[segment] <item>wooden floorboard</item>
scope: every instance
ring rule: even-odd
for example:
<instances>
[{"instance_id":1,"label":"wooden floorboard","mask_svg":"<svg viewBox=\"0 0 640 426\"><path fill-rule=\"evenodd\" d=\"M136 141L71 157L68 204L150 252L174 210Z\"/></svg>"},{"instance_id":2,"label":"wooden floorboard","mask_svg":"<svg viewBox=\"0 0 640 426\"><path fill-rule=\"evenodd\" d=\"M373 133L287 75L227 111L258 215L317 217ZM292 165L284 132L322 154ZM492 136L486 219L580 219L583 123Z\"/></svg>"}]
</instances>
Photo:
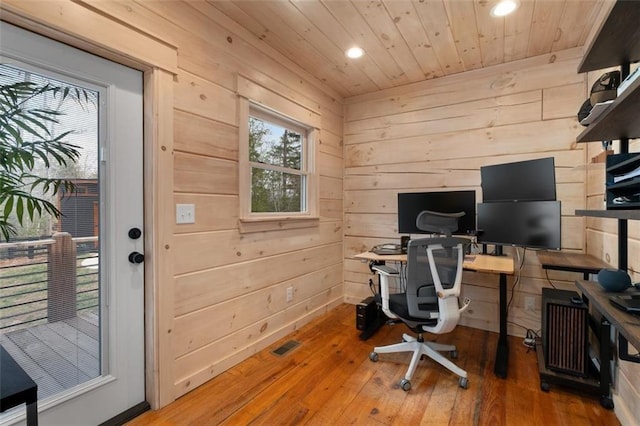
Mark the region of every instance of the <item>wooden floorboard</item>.
<instances>
[{"instance_id":1,"label":"wooden floorboard","mask_svg":"<svg viewBox=\"0 0 640 426\"><path fill-rule=\"evenodd\" d=\"M294 424L317 425L569 425L620 425L614 413L601 407L596 397L556 387L545 393L541 392L535 352L525 347L520 338L509 338L510 356L509 375L507 379L496 378L492 371L498 334L461 326L449 334L440 336L424 335L443 343L457 344L458 350L456 363L468 371L469 389L460 389L456 376L430 359L421 361L412 380L412 389L405 393L398 385L408 366L410 354L381 354L377 363L370 362L368 356L374 346L396 343L407 330L403 324L385 325L368 341L360 341L355 326L355 306L346 304L340 306L160 410L147 412L132 421L128 425L245 425L249 424L280 425ZM301 344L282 357L270 352L289 340L296 340Z\"/></svg>"}]
</instances>

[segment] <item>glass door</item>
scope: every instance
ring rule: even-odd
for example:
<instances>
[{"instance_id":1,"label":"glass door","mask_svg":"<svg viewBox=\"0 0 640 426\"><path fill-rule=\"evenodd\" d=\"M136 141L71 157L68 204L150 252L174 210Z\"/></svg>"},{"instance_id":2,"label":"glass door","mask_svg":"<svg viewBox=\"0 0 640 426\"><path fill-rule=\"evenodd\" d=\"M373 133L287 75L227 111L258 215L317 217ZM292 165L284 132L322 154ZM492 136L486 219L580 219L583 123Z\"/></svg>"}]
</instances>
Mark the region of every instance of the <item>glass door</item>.
<instances>
[{"instance_id":1,"label":"glass door","mask_svg":"<svg viewBox=\"0 0 640 426\"><path fill-rule=\"evenodd\" d=\"M143 269L142 176L142 73L2 23L0 68L1 104L0 134L4 158L0 212L4 212L0 249L0 343L38 385L38 406L42 423L61 424L98 424L144 401ZM0 423L19 421L25 409L18 407L0 415Z\"/></svg>"}]
</instances>

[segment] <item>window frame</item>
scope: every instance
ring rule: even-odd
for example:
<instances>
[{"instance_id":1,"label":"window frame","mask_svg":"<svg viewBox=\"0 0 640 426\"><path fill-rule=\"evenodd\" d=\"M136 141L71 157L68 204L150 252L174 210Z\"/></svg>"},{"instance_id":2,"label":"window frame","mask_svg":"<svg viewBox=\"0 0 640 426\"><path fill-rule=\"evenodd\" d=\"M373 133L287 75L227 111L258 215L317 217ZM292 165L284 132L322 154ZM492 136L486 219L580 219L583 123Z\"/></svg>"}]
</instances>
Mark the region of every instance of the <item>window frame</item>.
<instances>
[{"instance_id":1,"label":"window frame","mask_svg":"<svg viewBox=\"0 0 640 426\"><path fill-rule=\"evenodd\" d=\"M240 76L238 80L239 130L239 229L241 233L288 229L317 226L319 222L319 194L317 170L317 148L319 137L319 114L278 95L274 96L273 92L267 92L266 89ZM252 183L251 174L255 163L249 161L249 116L264 119L278 125L283 125L295 131L301 131L305 136L302 149L301 170L296 172L304 177L302 193L305 199L303 203L304 207L300 212L251 212ZM259 163L259 167L264 169L288 172L293 169ZM250 93L243 93L241 87Z\"/></svg>"},{"instance_id":2,"label":"window frame","mask_svg":"<svg viewBox=\"0 0 640 426\"><path fill-rule=\"evenodd\" d=\"M253 215L261 216L263 215L286 214L298 215L305 214L308 210L308 195L307 184L309 176L309 135L314 130L282 115L266 109L252 103L250 103L249 110L249 118L253 117L264 122L274 124L301 134L303 138L301 145L301 153L300 170L287 167L248 160L250 169L249 173L251 177L254 168L297 175L301 177L301 208L299 212L249 212ZM250 187L251 195L250 199L252 199L253 191L253 186Z\"/></svg>"}]
</instances>

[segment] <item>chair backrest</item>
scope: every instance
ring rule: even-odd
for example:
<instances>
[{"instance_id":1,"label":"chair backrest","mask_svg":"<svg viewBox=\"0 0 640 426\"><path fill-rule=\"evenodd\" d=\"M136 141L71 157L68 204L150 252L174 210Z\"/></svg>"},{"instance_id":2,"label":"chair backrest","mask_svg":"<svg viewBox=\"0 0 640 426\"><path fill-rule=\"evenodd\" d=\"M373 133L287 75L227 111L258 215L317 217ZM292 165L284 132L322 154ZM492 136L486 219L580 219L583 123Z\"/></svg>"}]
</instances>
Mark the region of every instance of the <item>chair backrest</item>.
<instances>
[{"instance_id":1,"label":"chair backrest","mask_svg":"<svg viewBox=\"0 0 640 426\"><path fill-rule=\"evenodd\" d=\"M438 324L438 330L446 329L450 331L455 325L459 316L458 297L460 293L465 244L469 243L468 239L453 237L414 239L408 243L407 264L407 285L406 292L408 313L415 318L433 318L434 309L438 311L439 323L446 320L448 324Z\"/></svg>"}]
</instances>

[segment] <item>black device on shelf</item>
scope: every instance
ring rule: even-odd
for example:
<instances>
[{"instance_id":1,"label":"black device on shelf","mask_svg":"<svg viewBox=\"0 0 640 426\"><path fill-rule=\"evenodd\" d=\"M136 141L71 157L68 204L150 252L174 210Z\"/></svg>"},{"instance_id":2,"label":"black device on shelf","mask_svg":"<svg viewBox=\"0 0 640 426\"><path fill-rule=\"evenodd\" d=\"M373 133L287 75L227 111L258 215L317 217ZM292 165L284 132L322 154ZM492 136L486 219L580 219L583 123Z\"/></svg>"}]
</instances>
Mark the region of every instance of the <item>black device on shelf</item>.
<instances>
[{"instance_id":1,"label":"black device on shelf","mask_svg":"<svg viewBox=\"0 0 640 426\"><path fill-rule=\"evenodd\" d=\"M484 244L510 245L522 247L552 249L557 250L561 249L561 210L559 201L527 201L523 202L508 202L482 203L477 205L477 230L478 242Z\"/></svg>"},{"instance_id":2,"label":"black device on shelf","mask_svg":"<svg viewBox=\"0 0 640 426\"><path fill-rule=\"evenodd\" d=\"M640 315L640 294L622 294L620 295L615 295L609 296L610 302L616 307L622 311L638 315Z\"/></svg>"},{"instance_id":3,"label":"black device on shelf","mask_svg":"<svg viewBox=\"0 0 640 426\"><path fill-rule=\"evenodd\" d=\"M466 214L458 219L458 230L453 232L453 234L462 235L474 235L476 230L476 194L474 190L463 190L459 191L450 191L407 193L398 193L398 232L401 234L422 234L426 232L416 227L416 219L421 212L427 210L442 213L454 213L463 212Z\"/></svg>"},{"instance_id":4,"label":"black device on shelf","mask_svg":"<svg viewBox=\"0 0 640 426\"><path fill-rule=\"evenodd\" d=\"M530 201L556 201L555 165L553 157L485 166L480 168L481 176L481 185L483 193L483 202Z\"/></svg>"},{"instance_id":5,"label":"black device on shelf","mask_svg":"<svg viewBox=\"0 0 640 426\"><path fill-rule=\"evenodd\" d=\"M621 153L607 156L606 163L606 206L607 210L620 209L640 209L640 154L634 153Z\"/></svg>"}]
</instances>

